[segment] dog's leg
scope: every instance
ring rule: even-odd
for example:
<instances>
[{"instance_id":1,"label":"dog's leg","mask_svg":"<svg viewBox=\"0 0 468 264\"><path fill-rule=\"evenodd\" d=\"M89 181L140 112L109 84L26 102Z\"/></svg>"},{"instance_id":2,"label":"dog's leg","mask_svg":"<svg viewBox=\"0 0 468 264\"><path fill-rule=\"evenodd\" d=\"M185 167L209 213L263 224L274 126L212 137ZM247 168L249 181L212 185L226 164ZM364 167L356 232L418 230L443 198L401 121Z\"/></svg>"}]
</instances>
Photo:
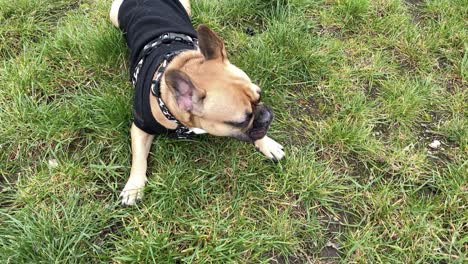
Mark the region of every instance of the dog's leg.
<instances>
[{"instance_id":1,"label":"dog's leg","mask_svg":"<svg viewBox=\"0 0 468 264\"><path fill-rule=\"evenodd\" d=\"M146 183L147 179L146 175L147 165L147 160L148 156L154 136L146 133L137 127L132 123L131 132L132 163L131 169L130 176L123 190L120 195L122 200L122 204L127 205L131 205L135 204L135 202L143 197L143 189Z\"/></svg>"},{"instance_id":2,"label":"dog's leg","mask_svg":"<svg viewBox=\"0 0 468 264\"><path fill-rule=\"evenodd\" d=\"M254 144L257 149L270 159L274 161L278 161L284 157L284 155L283 146L267 136L266 136L261 139L255 141Z\"/></svg>"},{"instance_id":3,"label":"dog's leg","mask_svg":"<svg viewBox=\"0 0 468 264\"><path fill-rule=\"evenodd\" d=\"M110 16L110 19L114 26L118 28L119 26L118 16L119 10L121 5L124 0L114 0L112 4L109 16Z\"/></svg>"},{"instance_id":4,"label":"dog's leg","mask_svg":"<svg viewBox=\"0 0 468 264\"><path fill-rule=\"evenodd\" d=\"M184 7L188 15L191 16L191 11L190 0L179 0Z\"/></svg>"}]
</instances>

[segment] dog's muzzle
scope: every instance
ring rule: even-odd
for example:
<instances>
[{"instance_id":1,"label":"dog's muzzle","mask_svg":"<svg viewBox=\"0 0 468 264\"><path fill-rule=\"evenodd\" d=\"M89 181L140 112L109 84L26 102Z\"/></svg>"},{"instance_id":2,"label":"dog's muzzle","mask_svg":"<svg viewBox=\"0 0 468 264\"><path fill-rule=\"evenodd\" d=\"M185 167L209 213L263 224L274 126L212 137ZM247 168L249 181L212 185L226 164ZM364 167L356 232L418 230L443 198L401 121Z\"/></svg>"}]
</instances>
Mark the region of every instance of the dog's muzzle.
<instances>
[{"instance_id":1,"label":"dog's muzzle","mask_svg":"<svg viewBox=\"0 0 468 264\"><path fill-rule=\"evenodd\" d=\"M253 123L251 128L246 132L250 140L254 141L263 138L266 134L273 119L274 115L271 109L268 107L261 105L259 105L255 108L254 113L254 118Z\"/></svg>"}]
</instances>

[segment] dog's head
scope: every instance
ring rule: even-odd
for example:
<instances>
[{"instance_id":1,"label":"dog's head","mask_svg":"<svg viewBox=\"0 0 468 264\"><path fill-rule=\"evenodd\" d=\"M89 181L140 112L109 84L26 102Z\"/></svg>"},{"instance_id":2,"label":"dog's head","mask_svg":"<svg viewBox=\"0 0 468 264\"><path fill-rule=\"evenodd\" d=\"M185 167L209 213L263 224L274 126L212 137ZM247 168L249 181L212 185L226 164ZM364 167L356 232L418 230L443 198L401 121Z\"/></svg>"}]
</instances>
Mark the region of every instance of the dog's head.
<instances>
[{"instance_id":1,"label":"dog's head","mask_svg":"<svg viewBox=\"0 0 468 264\"><path fill-rule=\"evenodd\" d=\"M252 82L245 72L229 62L223 41L208 27L201 25L198 29L199 48L203 56L194 67L190 67L179 69L169 69L165 74L165 79L168 86L175 98L179 109L190 115L190 122L195 127L200 128L213 135L220 136L231 136L244 141L255 141L265 136L273 118L273 113L269 107L263 105L260 101L260 88Z\"/></svg>"}]
</instances>

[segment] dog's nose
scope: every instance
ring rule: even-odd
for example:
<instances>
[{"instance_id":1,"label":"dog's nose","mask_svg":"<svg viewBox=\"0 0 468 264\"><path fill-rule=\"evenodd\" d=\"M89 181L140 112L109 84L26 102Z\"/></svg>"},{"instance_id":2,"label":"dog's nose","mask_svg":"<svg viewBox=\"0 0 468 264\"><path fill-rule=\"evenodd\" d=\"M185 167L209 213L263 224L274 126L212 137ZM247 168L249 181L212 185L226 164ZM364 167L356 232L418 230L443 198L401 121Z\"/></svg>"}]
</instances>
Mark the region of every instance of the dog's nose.
<instances>
[{"instance_id":1,"label":"dog's nose","mask_svg":"<svg viewBox=\"0 0 468 264\"><path fill-rule=\"evenodd\" d=\"M271 122L273 118L273 113L268 107L261 105L259 106L257 106L255 110L255 123L265 125L269 125Z\"/></svg>"},{"instance_id":2,"label":"dog's nose","mask_svg":"<svg viewBox=\"0 0 468 264\"><path fill-rule=\"evenodd\" d=\"M248 133L250 139L254 141L262 138L265 136L274 116L272 111L268 107L261 105L260 105L255 108L254 113L254 119L253 124L251 128Z\"/></svg>"}]
</instances>

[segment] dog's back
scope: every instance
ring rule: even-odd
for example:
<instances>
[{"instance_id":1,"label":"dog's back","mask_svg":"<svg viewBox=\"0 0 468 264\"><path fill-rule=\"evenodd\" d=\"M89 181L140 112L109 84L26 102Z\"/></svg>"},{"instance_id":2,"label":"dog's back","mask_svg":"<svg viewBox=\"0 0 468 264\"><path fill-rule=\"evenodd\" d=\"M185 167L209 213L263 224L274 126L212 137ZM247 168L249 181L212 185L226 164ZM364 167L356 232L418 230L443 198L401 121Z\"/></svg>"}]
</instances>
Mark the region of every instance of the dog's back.
<instances>
[{"instance_id":1,"label":"dog's back","mask_svg":"<svg viewBox=\"0 0 468 264\"><path fill-rule=\"evenodd\" d=\"M179 1L165 0L153 0L149 1L145 0L115 0L111 9L111 21L124 32L127 45L131 53L130 60L132 68L140 52L146 44L165 33L170 32L174 32L184 34L196 38L197 34L191 23L190 19L183 4Z\"/></svg>"},{"instance_id":2,"label":"dog's back","mask_svg":"<svg viewBox=\"0 0 468 264\"><path fill-rule=\"evenodd\" d=\"M115 27L119 27L119 21L118 16L120 8L124 0L114 0L112 4L109 16L111 21ZM186 12L190 17L191 15L191 9L190 0L181 0L177 1L180 2L184 8ZM175 1L171 1L169 2L173 2Z\"/></svg>"}]
</instances>

